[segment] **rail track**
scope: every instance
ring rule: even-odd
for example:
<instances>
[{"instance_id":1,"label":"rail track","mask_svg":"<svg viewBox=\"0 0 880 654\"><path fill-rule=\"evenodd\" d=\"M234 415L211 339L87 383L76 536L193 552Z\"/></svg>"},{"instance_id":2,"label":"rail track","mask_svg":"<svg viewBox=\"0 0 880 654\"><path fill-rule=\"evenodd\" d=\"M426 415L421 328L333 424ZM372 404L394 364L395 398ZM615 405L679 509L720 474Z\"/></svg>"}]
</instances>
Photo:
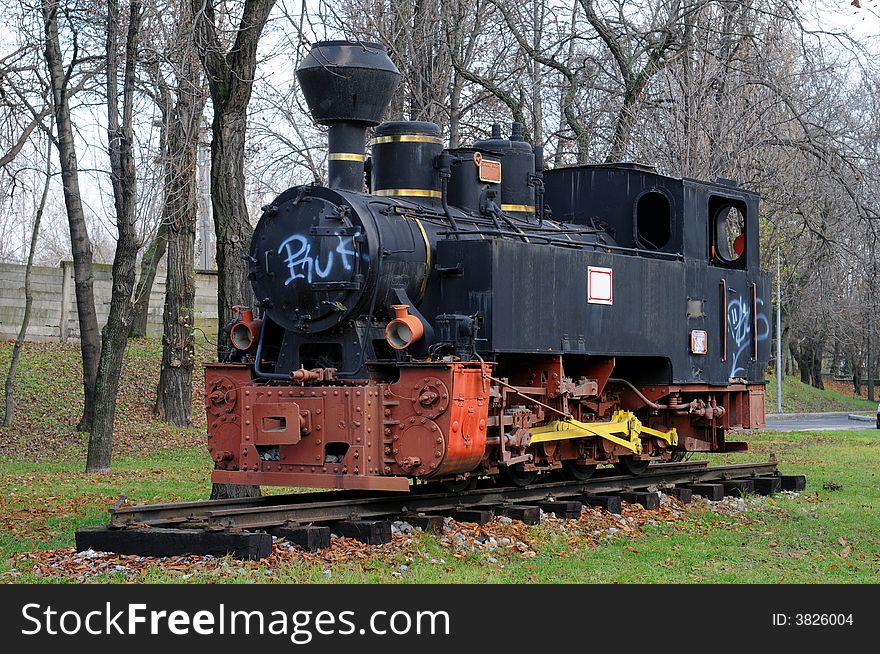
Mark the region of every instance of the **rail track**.
<instances>
[{"instance_id":1,"label":"rail track","mask_svg":"<svg viewBox=\"0 0 880 654\"><path fill-rule=\"evenodd\" d=\"M650 509L659 505L658 489L663 489L687 502L694 492L715 501L726 495L752 493L768 494L784 488L802 490L804 478L780 476L774 459L767 462L714 466L702 461L652 465L640 476L621 476L608 469L585 481L553 481L522 487L488 485L457 493L443 492L429 485L416 486L409 494L345 490L301 493L225 500L206 500L146 505L121 505L111 508L108 526L77 531L77 549L91 548L121 553L166 555L190 553L231 554L245 558L259 558L271 551L271 534L283 536L311 551L329 545L330 530L375 544L390 541L390 519L404 519L425 529L437 528L446 514L464 521L486 522L494 515L506 515L529 522L537 522L541 510L565 517L576 517L584 504L596 505L619 513L621 500L640 503Z\"/></svg>"}]
</instances>

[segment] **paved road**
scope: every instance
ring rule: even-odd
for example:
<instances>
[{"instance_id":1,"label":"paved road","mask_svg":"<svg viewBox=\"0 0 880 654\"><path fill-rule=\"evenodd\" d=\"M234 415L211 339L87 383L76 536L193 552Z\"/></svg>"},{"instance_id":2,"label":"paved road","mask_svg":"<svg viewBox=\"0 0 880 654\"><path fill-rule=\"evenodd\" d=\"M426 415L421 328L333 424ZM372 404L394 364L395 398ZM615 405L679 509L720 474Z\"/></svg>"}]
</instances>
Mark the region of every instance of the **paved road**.
<instances>
[{"instance_id":1,"label":"paved road","mask_svg":"<svg viewBox=\"0 0 880 654\"><path fill-rule=\"evenodd\" d=\"M863 429L872 429L876 427L874 420L870 422L849 419L847 413L829 413L825 414L796 414L789 417L767 416L767 429L778 431L830 430Z\"/></svg>"}]
</instances>

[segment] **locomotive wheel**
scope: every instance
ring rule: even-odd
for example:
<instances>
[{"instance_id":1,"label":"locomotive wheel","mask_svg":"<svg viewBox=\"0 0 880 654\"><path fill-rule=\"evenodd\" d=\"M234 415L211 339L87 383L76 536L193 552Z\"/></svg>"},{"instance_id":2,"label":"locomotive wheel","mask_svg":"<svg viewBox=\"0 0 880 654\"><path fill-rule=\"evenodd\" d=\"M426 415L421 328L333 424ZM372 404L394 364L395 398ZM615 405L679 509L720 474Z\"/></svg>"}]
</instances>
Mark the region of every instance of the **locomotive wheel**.
<instances>
[{"instance_id":1,"label":"locomotive wheel","mask_svg":"<svg viewBox=\"0 0 880 654\"><path fill-rule=\"evenodd\" d=\"M562 472L564 477L573 481L585 481L591 478L595 472L597 467L595 464L591 465L578 464L574 461L565 460L563 464Z\"/></svg>"},{"instance_id":2,"label":"locomotive wheel","mask_svg":"<svg viewBox=\"0 0 880 654\"><path fill-rule=\"evenodd\" d=\"M441 484L445 491L452 493L458 493L467 490L472 490L477 487L478 479L477 477L471 477L461 480L449 480L441 482Z\"/></svg>"},{"instance_id":3,"label":"locomotive wheel","mask_svg":"<svg viewBox=\"0 0 880 654\"><path fill-rule=\"evenodd\" d=\"M514 467L504 467L500 469L502 478L507 484L518 487L524 487L529 485L536 480L538 473L535 471L525 471L517 469Z\"/></svg>"},{"instance_id":4,"label":"locomotive wheel","mask_svg":"<svg viewBox=\"0 0 880 654\"><path fill-rule=\"evenodd\" d=\"M636 460L631 456L627 456L623 457L620 457L618 462L614 464L615 469L622 474L635 476L643 474L647 469L650 464L650 461L644 461Z\"/></svg>"}]
</instances>

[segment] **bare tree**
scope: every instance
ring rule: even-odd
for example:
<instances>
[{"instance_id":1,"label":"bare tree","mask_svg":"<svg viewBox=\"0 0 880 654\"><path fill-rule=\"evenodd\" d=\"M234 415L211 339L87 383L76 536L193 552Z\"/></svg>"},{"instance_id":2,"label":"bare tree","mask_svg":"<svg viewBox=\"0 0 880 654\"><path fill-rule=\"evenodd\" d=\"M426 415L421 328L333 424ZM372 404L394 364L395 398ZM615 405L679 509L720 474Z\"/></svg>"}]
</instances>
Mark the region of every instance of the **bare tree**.
<instances>
[{"instance_id":1,"label":"bare tree","mask_svg":"<svg viewBox=\"0 0 880 654\"><path fill-rule=\"evenodd\" d=\"M225 325L233 318L232 305L253 305L253 295L247 277L246 258L252 230L245 198L244 161L247 113L256 70L258 42L275 0L245 0L239 25L231 46L227 49L222 42L215 15L214 0L192 0L196 46L207 76L213 111L211 155L211 198L215 226L218 275L218 305L219 325ZM222 329L218 329L218 355L224 357L228 347Z\"/></svg>"},{"instance_id":2,"label":"bare tree","mask_svg":"<svg viewBox=\"0 0 880 654\"><path fill-rule=\"evenodd\" d=\"M40 46L42 38L32 33L31 28L36 26L30 19L32 8L19 6L18 11L25 15L15 16L14 11L6 19L18 19L13 40L3 44L9 50L0 56L0 169L5 168L34 142L34 133L46 128L45 121L53 112L49 86L41 73L45 65Z\"/></svg>"},{"instance_id":3,"label":"bare tree","mask_svg":"<svg viewBox=\"0 0 880 654\"><path fill-rule=\"evenodd\" d=\"M468 105L465 94L465 78L460 74L458 67L467 66L474 60L479 35L483 25L481 7L479 3L473 3L462 0L455 0L445 13L444 28L446 35L446 42L450 50L449 61L452 71L448 105L449 117L449 147L456 148L462 146L462 124ZM459 62L457 66L452 62Z\"/></svg>"},{"instance_id":4,"label":"bare tree","mask_svg":"<svg viewBox=\"0 0 880 654\"><path fill-rule=\"evenodd\" d=\"M624 0L618 0L605 17L599 13L593 0L579 0L584 9L587 20L598 35L611 55L619 75L619 80L622 87L621 102L614 124L610 145L606 158L607 162L619 161L626 155L635 114L643 94L650 80L682 46L684 18L707 0L662 0L658 2L645 2L640 11L624 7ZM647 24L641 25L630 19L631 15L639 16Z\"/></svg>"},{"instance_id":5,"label":"bare tree","mask_svg":"<svg viewBox=\"0 0 880 654\"><path fill-rule=\"evenodd\" d=\"M118 236L112 271L113 282L108 320L102 332L100 359L95 389L94 418L89 440L86 471L99 472L110 468L117 397L122 366L132 315L132 294L135 282L137 257L140 243L137 227L137 187L134 160L134 140L133 121L135 80L141 24L143 13L139 0L132 0L130 4L124 52L124 71L122 87L122 105L120 113L118 74L119 23L120 14L117 0L108 0L106 62L109 154Z\"/></svg>"},{"instance_id":6,"label":"bare tree","mask_svg":"<svg viewBox=\"0 0 880 654\"><path fill-rule=\"evenodd\" d=\"M66 68L62 57L59 32L59 13L61 9L59 0L41 0L41 4L45 30L45 57L51 89L57 132L57 141L63 189L69 227L74 268L74 286L79 322L80 341L83 367L84 405L82 417L77 427L79 431L91 431L93 422L95 386L97 378L101 343L93 292L92 246L85 218L80 188L76 150L70 106L70 80L76 69L81 63L76 27L71 24L72 56Z\"/></svg>"},{"instance_id":7,"label":"bare tree","mask_svg":"<svg viewBox=\"0 0 880 654\"><path fill-rule=\"evenodd\" d=\"M27 335L33 302L33 297L31 285L31 276L42 218L45 208L52 176L51 153L52 144L48 141L48 150L46 154L46 173L41 196L36 211L30 241L25 271L24 290L25 304L21 327L15 342L5 384L5 407L4 426L8 427L12 426L14 419L14 387L19 359Z\"/></svg>"},{"instance_id":8,"label":"bare tree","mask_svg":"<svg viewBox=\"0 0 880 654\"><path fill-rule=\"evenodd\" d=\"M129 337L142 338L147 335L151 294L161 261L165 256L167 247L168 225L160 216L158 222L141 259L140 270L134 294L134 303ZM163 92L168 89L159 85L161 62L173 56L174 52L158 52L166 47L174 48L172 44L165 43L161 37L162 30L158 29L152 43L145 43L145 49L150 51L149 56L145 56L142 65L147 72L148 82L140 84L140 91L153 99L161 114L161 124L158 141L158 155L154 161L157 172L157 180L164 178L164 172L167 134L169 121L167 96ZM161 18L163 6L156 3L152 11ZM172 3L171 11L179 16L179 10Z\"/></svg>"},{"instance_id":9,"label":"bare tree","mask_svg":"<svg viewBox=\"0 0 880 654\"><path fill-rule=\"evenodd\" d=\"M34 132L53 111L51 104L47 104L38 110L36 114L31 117L26 125L21 130L17 138L0 157L0 168L6 166L11 163L29 141ZM2 69L0 69L0 75L2 75Z\"/></svg>"},{"instance_id":10,"label":"bare tree","mask_svg":"<svg viewBox=\"0 0 880 654\"><path fill-rule=\"evenodd\" d=\"M258 195L278 195L293 184L324 183L326 166L326 136L312 120L301 91L293 74L277 83L269 76L254 88L254 96L249 107L249 142L246 156L252 173L250 181ZM274 57L266 59L264 65L295 71L308 52L307 41L303 32L306 14L301 7L297 14L291 13L282 1L279 7L284 26L276 32L280 42L274 49Z\"/></svg>"},{"instance_id":11,"label":"bare tree","mask_svg":"<svg viewBox=\"0 0 880 654\"><path fill-rule=\"evenodd\" d=\"M153 287L160 263L166 253L168 233L168 225L164 220L160 220L157 230L146 249L142 258L137 284L134 294L134 301L133 312L129 336L135 338L144 338L147 334L149 311L149 304ZM164 143L159 148L164 150Z\"/></svg>"},{"instance_id":12,"label":"bare tree","mask_svg":"<svg viewBox=\"0 0 880 654\"><path fill-rule=\"evenodd\" d=\"M228 51L222 44L216 19L213 0L192 0L195 29L195 44L207 76L213 111L211 155L211 198L215 228L218 275L218 314L220 327L232 319L234 305L253 305L253 293L247 278L248 267L246 261L252 230L245 198L244 161L247 113L256 70L258 42L275 0L245 0L241 19L232 44ZM259 494L259 487L214 484L211 497L252 496ZM217 345L219 357L225 358L228 347L223 329L218 329Z\"/></svg>"},{"instance_id":13,"label":"bare tree","mask_svg":"<svg viewBox=\"0 0 880 654\"><path fill-rule=\"evenodd\" d=\"M587 162L590 137L587 127L582 120L575 104L580 91L581 80L583 76L582 65L575 60L573 47L574 43L574 31L564 34L562 40L551 45L545 42L543 21L538 18L548 15L548 9L543 2L528 3L520 12L518 7L498 0L489 0L497 8L520 49L530 58L530 64L527 68L531 92L532 112L531 131L534 142L543 144L543 118L542 67L559 74L563 80L560 101L561 118L575 136L577 163L582 164ZM530 26L524 19L530 12L533 18ZM572 23L576 22L577 8L572 10ZM531 36L522 29L523 24L531 30Z\"/></svg>"},{"instance_id":14,"label":"bare tree","mask_svg":"<svg viewBox=\"0 0 880 654\"><path fill-rule=\"evenodd\" d=\"M183 0L177 8L174 39L171 48L175 57L169 63L177 80L173 93L159 72L156 80L160 90L159 96L167 122L165 141L165 176L162 224L167 235L167 264L166 293L163 320L163 356L154 413L173 425L186 426L191 423L192 401L192 374L194 363L194 313L195 291L194 256L196 221L198 207L197 186L197 152L200 127L206 96L199 64L189 27L192 21L190 0Z\"/></svg>"}]
</instances>

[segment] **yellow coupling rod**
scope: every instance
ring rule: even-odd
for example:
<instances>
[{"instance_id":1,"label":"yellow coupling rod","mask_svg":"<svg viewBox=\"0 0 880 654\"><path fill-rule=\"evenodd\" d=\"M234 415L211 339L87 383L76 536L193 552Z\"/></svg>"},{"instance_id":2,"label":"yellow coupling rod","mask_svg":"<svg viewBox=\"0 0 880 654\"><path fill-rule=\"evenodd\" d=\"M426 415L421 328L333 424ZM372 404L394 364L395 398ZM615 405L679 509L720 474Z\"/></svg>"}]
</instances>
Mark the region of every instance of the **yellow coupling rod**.
<instances>
[{"instance_id":1,"label":"yellow coupling rod","mask_svg":"<svg viewBox=\"0 0 880 654\"><path fill-rule=\"evenodd\" d=\"M639 419L630 411L615 411L610 422L598 422L586 423L570 418L552 421L544 425L530 429L532 443L536 443L584 437L599 437L622 446L637 454L641 454L642 450L640 435L647 434L661 438L671 445L677 445L678 437L676 429L664 432L643 426Z\"/></svg>"}]
</instances>

